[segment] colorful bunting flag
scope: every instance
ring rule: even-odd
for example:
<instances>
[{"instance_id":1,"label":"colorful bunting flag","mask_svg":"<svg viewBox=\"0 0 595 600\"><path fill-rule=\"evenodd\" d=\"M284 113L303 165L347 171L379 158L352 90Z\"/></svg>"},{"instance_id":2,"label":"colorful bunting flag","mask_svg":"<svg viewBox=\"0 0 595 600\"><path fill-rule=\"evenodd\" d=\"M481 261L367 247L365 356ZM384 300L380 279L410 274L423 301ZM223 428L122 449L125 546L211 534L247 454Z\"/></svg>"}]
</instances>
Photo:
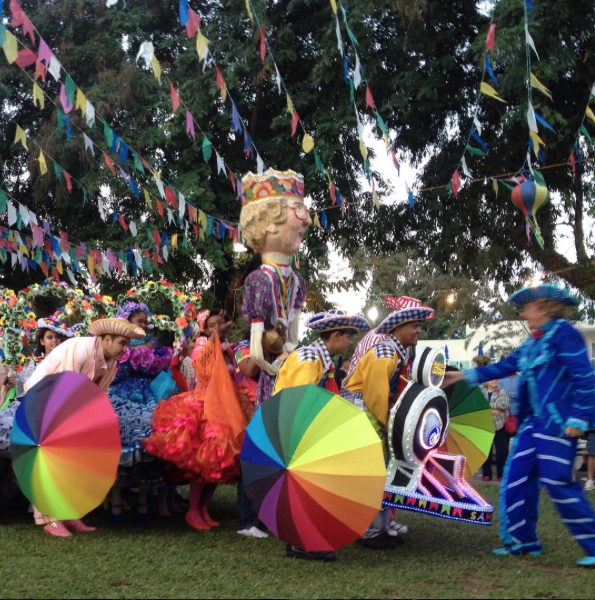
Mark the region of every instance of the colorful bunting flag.
<instances>
[{"instance_id":1,"label":"colorful bunting flag","mask_svg":"<svg viewBox=\"0 0 595 600\"><path fill-rule=\"evenodd\" d=\"M225 82L217 66L215 64L217 88L218 87L219 88L222 101L225 102L226 100L227 95L226 86Z\"/></svg>"},{"instance_id":2,"label":"colorful bunting flag","mask_svg":"<svg viewBox=\"0 0 595 600\"><path fill-rule=\"evenodd\" d=\"M188 0L179 0L179 14L180 24L185 27L189 20L189 11Z\"/></svg>"},{"instance_id":3,"label":"colorful bunting flag","mask_svg":"<svg viewBox=\"0 0 595 600\"><path fill-rule=\"evenodd\" d=\"M458 193L461 186L461 182L459 173L457 168L453 174L451 182L451 186L452 192L456 198L457 196L458 198Z\"/></svg>"},{"instance_id":4,"label":"colorful bunting flag","mask_svg":"<svg viewBox=\"0 0 595 600\"><path fill-rule=\"evenodd\" d=\"M212 155L212 145L209 139L205 136L203 140L202 148L203 156L205 162L208 162Z\"/></svg>"},{"instance_id":5,"label":"colorful bunting flag","mask_svg":"<svg viewBox=\"0 0 595 600\"><path fill-rule=\"evenodd\" d=\"M502 99L494 88L485 82L483 80L480 85L480 92L493 98L501 102L506 103L506 100Z\"/></svg>"},{"instance_id":6,"label":"colorful bunting flag","mask_svg":"<svg viewBox=\"0 0 595 600\"><path fill-rule=\"evenodd\" d=\"M39 108L43 110L45 106L45 99L44 94L42 90L37 83L34 83L33 88L33 99L34 105L39 106Z\"/></svg>"},{"instance_id":7,"label":"colorful bunting flag","mask_svg":"<svg viewBox=\"0 0 595 600\"><path fill-rule=\"evenodd\" d=\"M42 175L44 175L48 172L45 156L42 150L40 150L39 159L38 158L39 163L40 171Z\"/></svg>"},{"instance_id":8,"label":"colorful bunting flag","mask_svg":"<svg viewBox=\"0 0 595 600\"><path fill-rule=\"evenodd\" d=\"M249 17L252 22L254 22L254 16L251 8L251 4L250 0L246 0L246 9Z\"/></svg>"},{"instance_id":9,"label":"colorful bunting flag","mask_svg":"<svg viewBox=\"0 0 595 600\"><path fill-rule=\"evenodd\" d=\"M486 54L486 60L485 64L486 70L497 87L499 85L491 64L489 56L489 54Z\"/></svg>"},{"instance_id":10,"label":"colorful bunting flag","mask_svg":"<svg viewBox=\"0 0 595 600\"><path fill-rule=\"evenodd\" d=\"M174 114L175 115L179 107L180 103L180 98L178 93L175 89L171 81L169 83L170 87L170 91L172 106L172 114Z\"/></svg>"},{"instance_id":11,"label":"colorful bunting flag","mask_svg":"<svg viewBox=\"0 0 595 600\"><path fill-rule=\"evenodd\" d=\"M26 135L22 128L18 125L16 125L16 132L15 137L14 144L19 143L24 147L24 149L28 151L28 148L26 139Z\"/></svg>"},{"instance_id":12,"label":"colorful bunting flag","mask_svg":"<svg viewBox=\"0 0 595 600\"><path fill-rule=\"evenodd\" d=\"M533 38L530 34L527 23L525 26L526 44L531 47L537 57L538 61L539 60L539 56L536 49Z\"/></svg>"},{"instance_id":13,"label":"colorful bunting flag","mask_svg":"<svg viewBox=\"0 0 595 600\"><path fill-rule=\"evenodd\" d=\"M162 71L161 66L158 60L154 55L151 61L151 65L155 78L158 82L159 84L161 83L161 79Z\"/></svg>"},{"instance_id":14,"label":"colorful bunting flag","mask_svg":"<svg viewBox=\"0 0 595 600\"><path fill-rule=\"evenodd\" d=\"M291 137L293 138L296 132L299 121L299 116L296 110L294 109L291 122Z\"/></svg>"},{"instance_id":15,"label":"colorful bunting flag","mask_svg":"<svg viewBox=\"0 0 595 600\"><path fill-rule=\"evenodd\" d=\"M366 107L371 109L374 115L375 114L376 114L375 104L369 86L366 86Z\"/></svg>"},{"instance_id":16,"label":"colorful bunting flag","mask_svg":"<svg viewBox=\"0 0 595 600\"><path fill-rule=\"evenodd\" d=\"M196 34L200 25L200 19L197 14L193 9L189 9L189 18L186 24L187 38L192 39Z\"/></svg>"},{"instance_id":17,"label":"colorful bunting flag","mask_svg":"<svg viewBox=\"0 0 595 600\"><path fill-rule=\"evenodd\" d=\"M533 88L537 89L547 96L552 100L553 100L552 96L550 92L537 78L532 72L530 75L530 83Z\"/></svg>"},{"instance_id":18,"label":"colorful bunting flag","mask_svg":"<svg viewBox=\"0 0 595 600\"><path fill-rule=\"evenodd\" d=\"M595 122L595 115L589 105L588 107L587 105L585 113L588 118L594 122Z\"/></svg>"},{"instance_id":19,"label":"colorful bunting flag","mask_svg":"<svg viewBox=\"0 0 595 600\"><path fill-rule=\"evenodd\" d=\"M314 139L306 132L305 132L302 143L302 147L304 151L306 154L310 152L314 147Z\"/></svg>"},{"instance_id":20,"label":"colorful bunting flag","mask_svg":"<svg viewBox=\"0 0 595 600\"><path fill-rule=\"evenodd\" d=\"M494 52L496 25L495 23L492 23L489 28L486 38L485 47L491 51L489 52Z\"/></svg>"},{"instance_id":21,"label":"colorful bunting flag","mask_svg":"<svg viewBox=\"0 0 595 600\"><path fill-rule=\"evenodd\" d=\"M32 65L37 62L37 56L32 50L28 49L24 49L19 51L15 62L19 67L24 68L28 67Z\"/></svg>"},{"instance_id":22,"label":"colorful bunting flag","mask_svg":"<svg viewBox=\"0 0 595 600\"><path fill-rule=\"evenodd\" d=\"M9 31L5 31L5 39L4 43L2 47L6 56L8 63L11 64L15 62L18 56L18 49L17 40L15 36Z\"/></svg>"},{"instance_id":23,"label":"colorful bunting flag","mask_svg":"<svg viewBox=\"0 0 595 600\"><path fill-rule=\"evenodd\" d=\"M241 134L243 130L242 121L234 102L232 100L232 126L234 131Z\"/></svg>"},{"instance_id":24,"label":"colorful bunting flag","mask_svg":"<svg viewBox=\"0 0 595 600\"><path fill-rule=\"evenodd\" d=\"M208 47L209 41L202 33L199 28L197 37L196 46L197 51L200 61L201 59L206 67L206 60L208 56Z\"/></svg>"},{"instance_id":25,"label":"colorful bunting flag","mask_svg":"<svg viewBox=\"0 0 595 600\"><path fill-rule=\"evenodd\" d=\"M193 139L196 139L194 120L189 110L187 110L186 117L186 133L191 136L192 136Z\"/></svg>"}]
</instances>

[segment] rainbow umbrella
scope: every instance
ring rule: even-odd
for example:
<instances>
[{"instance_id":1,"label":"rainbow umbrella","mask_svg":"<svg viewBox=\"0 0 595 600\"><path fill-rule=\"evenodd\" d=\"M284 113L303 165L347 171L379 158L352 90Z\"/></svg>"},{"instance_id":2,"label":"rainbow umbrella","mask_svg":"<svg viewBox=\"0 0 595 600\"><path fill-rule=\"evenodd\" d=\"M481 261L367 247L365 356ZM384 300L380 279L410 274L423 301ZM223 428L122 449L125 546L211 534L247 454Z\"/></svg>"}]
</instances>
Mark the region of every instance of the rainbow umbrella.
<instances>
[{"instance_id":1,"label":"rainbow umbrella","mask_svg":"<svg viewBox=\"0 0 595 600\"><path fill-rule=\"evenodd\" d=\"M121 448L118 420L106 394L86 376L72 372L48 375L28 391L16 413L11 436L11 453L14 471L22 491L38 509L56 519L79 519L101 504L116 478Z\"/></svg>"},{"instance_id":2,"label":"rainbow umbrella","mask_svg":"<svg viewBox=\"0 0 595 600\"><path fill-rule=\"evenodd\" d=\"M494 436L494 428L492 412L489 404L483 393L479 387L472 388L465 382L461 381L444 389L449 405L450 426L445 443L441 449L447 453L465 455L466 461L465 478L470 478L481 466L489 456Z\"/></svg>"},{"instance_id":3,"label":"rainbow umbrella","mask_svg":"<svg viewBox=\"0 0 595 600\"><path fill-rule=\"evenodd\" d=\"M382 444L364 412L337 395L312 385L284 389L261 405L248 426L241 455L242 471L245 488L259 518L278 538L308 551L333 551L361 537L381 508L386 475Z\"/></svg>"}]
</instances>

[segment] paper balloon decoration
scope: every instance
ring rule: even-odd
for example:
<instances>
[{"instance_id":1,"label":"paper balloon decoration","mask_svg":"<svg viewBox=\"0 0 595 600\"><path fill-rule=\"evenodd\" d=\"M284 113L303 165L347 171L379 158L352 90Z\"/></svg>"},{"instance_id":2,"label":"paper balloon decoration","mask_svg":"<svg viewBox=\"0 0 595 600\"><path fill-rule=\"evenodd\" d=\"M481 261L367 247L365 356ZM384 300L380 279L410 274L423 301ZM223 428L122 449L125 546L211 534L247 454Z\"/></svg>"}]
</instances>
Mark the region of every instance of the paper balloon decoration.
<instances>
[{"instance_id":1,"label":"paper balloon decoration","mask_svg":"<svg viewBox=\"0 0 595 600\"><path fill-rule=\"evenodd\" d=\"M534 180L526 179L515 187L511 192L512 201L524 214L526 221L526 228L528 240L531 241L531 232L532 230L539 245L543 248L543 240L540 229L536 220L536 212L549 201L549 193L544 178L538 173L534 173Z\"/></svg>"}]
</instances>

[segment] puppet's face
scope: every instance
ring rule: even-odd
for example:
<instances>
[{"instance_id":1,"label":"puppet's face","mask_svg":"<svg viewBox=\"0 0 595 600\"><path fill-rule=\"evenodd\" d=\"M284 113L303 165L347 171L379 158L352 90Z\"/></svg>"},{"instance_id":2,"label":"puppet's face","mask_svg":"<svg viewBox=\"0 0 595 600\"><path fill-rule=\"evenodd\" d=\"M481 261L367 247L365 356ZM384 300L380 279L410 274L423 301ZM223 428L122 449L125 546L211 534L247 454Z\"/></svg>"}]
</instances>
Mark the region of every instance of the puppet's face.
<instances>
[{"instance_id":1,"label":"puppet's face","mask_svg":"<svg viewBox=\"0 0 595 600\"><path fill-rule=\"evenodd\" d=\"M266 237L262 253L275 252L290 256L298 252L302 241L306 234L307 229L312 222L308 209L304 203L296 200L289 200L285 209L287 213L287 218L284 223L278 224L271 223L266 228Z\"/></svg>"}]
</instances>

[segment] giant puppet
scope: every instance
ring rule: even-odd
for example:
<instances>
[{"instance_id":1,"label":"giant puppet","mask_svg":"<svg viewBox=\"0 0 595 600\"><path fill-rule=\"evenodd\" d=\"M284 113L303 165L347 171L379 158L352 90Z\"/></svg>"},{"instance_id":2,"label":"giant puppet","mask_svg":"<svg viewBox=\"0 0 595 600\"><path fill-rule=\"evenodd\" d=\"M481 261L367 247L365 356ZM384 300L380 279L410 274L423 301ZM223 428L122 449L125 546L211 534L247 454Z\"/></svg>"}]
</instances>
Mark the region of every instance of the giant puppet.
<instances>
[{"instance_id":1,"label":"giant puppet","mask_svg":"<svg viewBox=\"0 0 595 600\"><path fill-rule=\"evenodd\" d=\"M298 251L311 220L308 209L304 203L304 183L302 175L292 171L278 171L269 169L261 174L248 173L242 180L241 187L243 206L240 217L240 224L245 242L252 250L261 255L262 267L246 276L243 312L250 324L250 357L261 369L256 400L257 406L272 395L275 378L286 354L296 349L298 338L299 316L305 301L306 292L304 279L291 266L292 258Z\"/></svg>"}]
</instances>

